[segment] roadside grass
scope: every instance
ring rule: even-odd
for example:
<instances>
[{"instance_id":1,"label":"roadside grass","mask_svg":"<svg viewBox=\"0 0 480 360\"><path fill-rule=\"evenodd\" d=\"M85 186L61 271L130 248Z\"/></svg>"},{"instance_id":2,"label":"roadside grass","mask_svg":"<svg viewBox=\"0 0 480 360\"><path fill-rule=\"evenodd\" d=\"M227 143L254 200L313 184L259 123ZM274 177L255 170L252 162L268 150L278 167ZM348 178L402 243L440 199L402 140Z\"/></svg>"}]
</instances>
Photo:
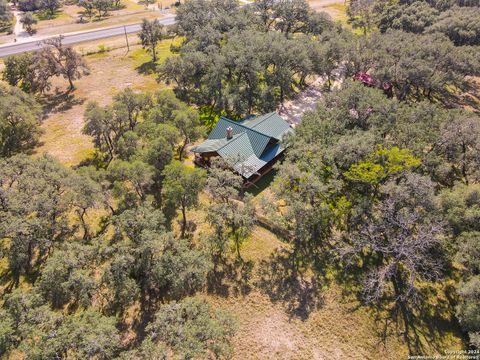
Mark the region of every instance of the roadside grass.
<instances>
[{"instance_id":1,"label":"roadside grass","mask_svg":"<svg viewBox=\"0 0 480 360\"><path fill-rule=\"evenodd\" d=\"M38 20L38 24L35 25L35 29L37 30L37 34L44 29L46 29L57 26L75 23L77 21L76 12L80 10L80 7L73 5L66 5L58 10L52 15L45 11L38 11L34 13L34 17Z\"/></svg>"},{"instance_id":2,"label":"roadside grass","mask_svg":"<svg viewBox=\"0 0 480 360\"><path fill-rule=\"evenodd\" d=\"M122 4L124 5L124 8L120 9L121 10L124 12L129 12L134 11L136 12L145 10L145 7L142 5L137 3L137 2L130 0L122 0Z\"/></svg>"},{"instance_id":3,"label":"roadside grass","mask_svg":"<svg viewBox=\"0 0 480 360\"><path fill-rule=\"evenodd\" d=\"M69 15L61 10L58 10L53 13L55 14L50 14L50 12L46 11L39 11L34 13L34 17L39 21L43 21L45 25L47 22L51 22L55 20L58 20L71 17Z\"/></svg>"},{"instance_id":4,"label":"roadside grass","mask_svg":"<svg viewBox=\"0 0 480 360\"><path fill-rule=\"evenodd\" d=\"M156 64L160 64L165 61L167 57L171 56L172 54L170 50L171 46L176 46L180 44L183 38L175 38L173 39L168 39L164 40L157 45L157 60ZM136 69L142 72L142 67L145 67L145 64L149 64L153 63L152 58L150 52L143 48L139 48L129 53L128 57L133 60L135 65Z\"/></svg>"},{"instance_id":5,"label":"roadside grass","mask_svg":"<svg viewBox=\"0 0 480 360\"><path fill-rule=\"evenodd\" d=\"M140 22L144 18L151 19L160 18L162 15L158 12L148 9L132 0L122 0L122 7L118 9L109 11L107 16L100 18L94 17L90 19L83 17L83 22L80 22L80 13L84 10L76 5L64 5L56 14L53 18L49 18L47 13L43 12L34 14L40 20L35 28L37 31L36 36L45 36L63 33L73 32L113 26L124 25Z\"/></svg>"}]
</instances>

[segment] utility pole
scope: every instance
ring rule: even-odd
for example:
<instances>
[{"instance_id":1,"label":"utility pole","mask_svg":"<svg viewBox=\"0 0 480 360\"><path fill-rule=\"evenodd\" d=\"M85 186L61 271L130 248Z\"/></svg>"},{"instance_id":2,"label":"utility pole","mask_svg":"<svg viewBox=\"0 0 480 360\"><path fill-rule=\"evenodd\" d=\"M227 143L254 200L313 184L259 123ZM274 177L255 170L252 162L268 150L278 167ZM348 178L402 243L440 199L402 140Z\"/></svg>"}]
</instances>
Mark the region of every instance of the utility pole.
<instances>
[{"instance_id":1,"label":"utility pole","mask_svg":"<svg viewBox=\"0 0 480 360\"><path fill-rule=\"evenodd\" d=\"M130 49L129 48L129 44L126 28L125 24L124 26L124 30L126 42L127 48L127 53L128 53Z\"/></svg>"}]
</instances>

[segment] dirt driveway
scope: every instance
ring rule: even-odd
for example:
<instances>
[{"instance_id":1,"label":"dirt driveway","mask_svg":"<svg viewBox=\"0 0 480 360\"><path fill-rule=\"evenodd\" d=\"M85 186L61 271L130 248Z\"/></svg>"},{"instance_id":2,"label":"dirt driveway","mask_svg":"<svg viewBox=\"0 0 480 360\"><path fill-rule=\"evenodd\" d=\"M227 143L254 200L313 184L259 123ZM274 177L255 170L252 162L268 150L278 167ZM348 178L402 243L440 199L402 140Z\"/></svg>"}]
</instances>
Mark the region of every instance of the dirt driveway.
<instances>
[{"instance_id":1,"label":"dirt driveway","mask_svg":"<svg viewBox=\"0 0 480 360\"><path fill-rule=\"evenodd\" d=\"M308 0L309 5L316 11L323 11L328 13L334 18L339 18L344 15L344 11L346 7L346 0Z\"/></svg>"}]
</instances>

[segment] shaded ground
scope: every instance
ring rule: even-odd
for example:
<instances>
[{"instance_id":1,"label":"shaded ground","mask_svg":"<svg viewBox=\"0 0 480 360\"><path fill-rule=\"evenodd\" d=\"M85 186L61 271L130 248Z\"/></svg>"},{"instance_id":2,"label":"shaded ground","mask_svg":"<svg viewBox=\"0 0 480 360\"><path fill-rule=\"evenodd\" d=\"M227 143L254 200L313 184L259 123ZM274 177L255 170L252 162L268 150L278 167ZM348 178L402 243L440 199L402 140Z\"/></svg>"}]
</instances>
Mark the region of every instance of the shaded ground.
<instances>
[{"instance_id":1,"label":"shaded ground","mask_svg":"<svg viewBox=\"0 0 480 360\"><path fill-rule=\"evenodd\" d=\"M318 77L311 85L300 93L293 99L286 102L280 107L278 111L281 116L289 123L294 126L300 123L303 115L306 111L314 110L318 101L322 98L322 91L324 80L322 77Z\"/></svg>"}]
</instances>

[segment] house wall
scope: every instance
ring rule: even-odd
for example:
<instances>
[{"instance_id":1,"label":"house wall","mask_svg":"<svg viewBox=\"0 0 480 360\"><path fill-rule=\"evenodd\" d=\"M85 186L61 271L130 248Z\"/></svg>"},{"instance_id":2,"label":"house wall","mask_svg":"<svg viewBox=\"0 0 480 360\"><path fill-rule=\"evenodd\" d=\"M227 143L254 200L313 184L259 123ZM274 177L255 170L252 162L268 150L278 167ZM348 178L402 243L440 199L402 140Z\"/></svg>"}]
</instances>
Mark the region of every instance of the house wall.
<instances>
[{"instance_id":1,"label":"house wall","mask_svg":"<svg viewBox=\"0 0 480 360\"><path fill-rule=\"evenodd\" d=\"M278 155L258 171L260 175L254 175L247 179L245 177L244 180L247 189L261 179L265 175L272 170L273 167L276 163L284 158L284 151ZM219 156L217 152L211 152L209 153L195 154L195 161L194 159L195 164L201 167L206 168L210 167L210 159L214 157Z\"/></svg>"},{"instance_id":2,"label":"house wall","mask_svg":"<svg viewBox=\"0 0 480 360\"><path fill-rule=\"evenodd\" d=\"M253 185L258 181L264 176L272 170L274 165L279 161L281 161L284 157L284 152L282 152L282 153L278 155L258 171L260 174L258 175L254 175L247 179L245 179L246 186L247 188Z\"/></svg>"}]
</instances>

